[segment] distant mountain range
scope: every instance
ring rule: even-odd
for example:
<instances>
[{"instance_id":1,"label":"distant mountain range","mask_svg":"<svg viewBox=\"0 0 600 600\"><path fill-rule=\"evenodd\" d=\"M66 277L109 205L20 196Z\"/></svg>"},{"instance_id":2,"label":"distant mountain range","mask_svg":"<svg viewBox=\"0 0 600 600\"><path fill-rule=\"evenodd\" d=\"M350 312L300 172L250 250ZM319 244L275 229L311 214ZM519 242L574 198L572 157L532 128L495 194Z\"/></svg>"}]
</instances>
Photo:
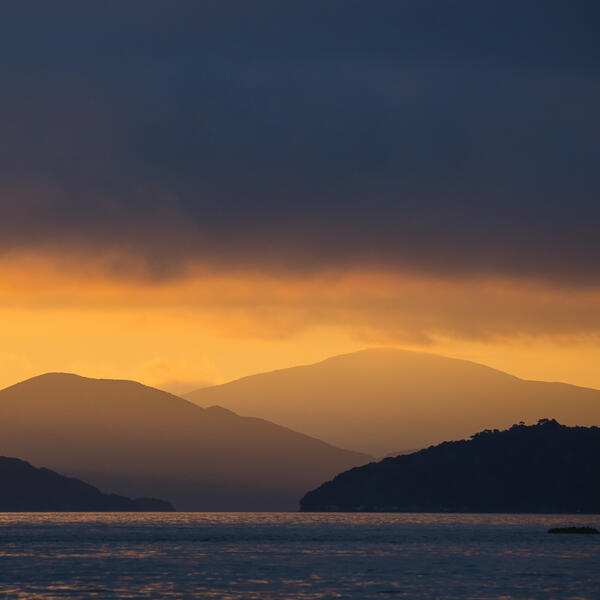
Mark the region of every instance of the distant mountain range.
<instances>
[{"instance_id":1,"label":"distant mountain range","mask_svg":"<svg viewBox=\"0 0 600 600\"><path fill-rule=\"evenodd\" d=\"M201 406L219 405L243 415L258 416L327 441L335 445L381 456L406 448L420 448L449 439L461 439L474 431L495 427L503 428L520 421L533 422L550 414L568 425L600 425L600 391L559 383L527 381L476 363L429 354L393 349L372 349L331 358L313 365L295 367L247 377L222 385L201 389L184 396Z\"/></svg>"},{"instance_id":2,"label":"distant mountain range","mask_svg":"<svg viewBox=\"0 0 600 600\"><path fill-rule=\"evenodd\" d=\"M103 494L96 488L78 479L65 477L45 468L36 468L22 460L0 456L0 511L9 512L59 512L70 511L107 512L129 511L133 512L148 511L173 511L173 507L169 502L148 498L132 499L114 494Z\"/></svg>"},{"instance_id":3,"label":"distant mountain range","mask_svg":"<svg viewBox=\"0 0 600 600\"><path fill-rule=\"evenodd\" d=\"M335 357L316 364L257 375L188 394L186 399L131 381L90 379L68 374L46 374L0 390L0 455L13 456L89 482L101 489L132 497L161 497L169 500L180 510L295 510L302 494L343 471L405 448L422 448L438 441L463 438L473 431L552 416L568 424L592 425L600 422L600 391L562 384L525 381L476 363L402 350L376 349ZM371 456L331 445L368 450Z\"/></svg>"},{"instance_id":4,"label":"distant mountain range","mask_svg":"<svg viewBox=\"0 0 600 600\"><path fill-rule=\"evenodd\" d=\"M566 427L553 420L543 420L534 426L516 425L505 431L483 431L466 441L448 442L411 454L386 459L347 471L305 495L301 502L301 511L494 512L541 513L600 513L600 479L596 470L600 453L600 428Z\"/></svg>"},{"instance_id":5,"label":"distant mountain range","mask_svg":"<svg viewBox=\"0 0 600 600\"><path fill-rule=\"evenodd\" d=\"M217 407L204 409L174 395L130 381L98 380L66 374L46 374L20 383L0 391L0 454L17 457L87 481L103 489L134 497L147 496L166 498L180 510L296 510L298 499L303 493L339 472L369 460L368 456L334 447L319 440L258 418L241 417L228 410Z\"/></svg>"}]
</instances>

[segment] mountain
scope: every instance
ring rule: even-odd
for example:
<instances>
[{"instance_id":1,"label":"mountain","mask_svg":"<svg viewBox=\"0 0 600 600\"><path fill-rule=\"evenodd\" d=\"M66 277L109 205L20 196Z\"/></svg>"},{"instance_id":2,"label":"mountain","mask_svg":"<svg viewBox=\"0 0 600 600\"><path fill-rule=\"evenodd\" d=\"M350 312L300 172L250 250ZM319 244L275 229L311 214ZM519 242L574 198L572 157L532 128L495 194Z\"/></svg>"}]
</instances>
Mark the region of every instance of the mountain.
<instances>
[{"instance_id":1,"label":"mountain","mask_svg":"<svg viewBox=\"0 0 600 600\"><path fill-rule=\"evenodd\" d=\"M0 512L46 512L83 511L87 512L148 511L174 511L172 505L165 501L148 498L132 499L114 494L103 494L96 488L78 479L66 477L45 468L37 468L26 462L19 459L0 456Z\"/></svg>"},{"instance_id":2,"label":"mountain","mask_svg":"<svg viewBox=\"0 0 600 600\"><path fill-rule=\"evenodd\" d=\"M180 510L296 510L298 497L307 489L343 470L367 462L369 457L334 447L321 441L260 419L242 417L219 407L203 409L177 396L130 381L98 380L66 374L46 374L20 383L0 391L0 454L20 457L35 464L42 464L61 473L128 496L155 496L167 498Z\"/></svg>"},{"instance_id":3,"label":"mountain","mask_svg":"<svg viewBox=\"0 0 600 600\"><path fill-rule=\"evenodd\" d=\"M312 365L295 367L247 377L223 385L201 389L184 396L202 407L217 404L241 414L258 416L316 437L338 446L355 449L376 456L383 456L402 448L421 448L450 439L460 439L476 431L492 427L507 427L522 420L532 423L550 414L568 425L600 425L600 391L563 384L527 381L476 363L429 354L395 349L372 349L331 358Z\"/></svg>"},{"instance_id":4,"label":"mountain","mask_svg":"<svg viewBox=\"0 0 600 600\"><path fill-rule=\"evenodd\" d=\"M447 442L412 454L390 458L345 472L305 495L301 502L301 511L461 512L576 513L600 513L600 479L597 475L597 462L600 455L600 428L566 427L553 420L544 419L534 426L516 425L505 431L483 431L467 441Z\"/></svg>"}]
</instances>

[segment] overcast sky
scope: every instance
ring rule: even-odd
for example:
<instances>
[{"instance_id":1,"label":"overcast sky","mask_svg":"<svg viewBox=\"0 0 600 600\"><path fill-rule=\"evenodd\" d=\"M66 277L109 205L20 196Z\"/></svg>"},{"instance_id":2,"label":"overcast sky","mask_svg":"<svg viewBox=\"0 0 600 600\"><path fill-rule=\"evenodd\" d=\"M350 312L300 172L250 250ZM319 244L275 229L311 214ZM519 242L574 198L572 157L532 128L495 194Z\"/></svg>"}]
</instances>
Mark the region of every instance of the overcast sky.
<instances>
[{"instance_id":1,"label":"overcast sky","mask_svg":"<svg viewBox=\"0 0 600 600\"><path fill-rule=\"evenodd\" d=\"M566 380L600 388L600 165L600 2L596 0L355 0L55 1L4 0L0 7L0 252L0 386L45 371L72 371L91 376L132 378L178 391L255 372L319 360L329 355L375 345L407 346L480 361L525 377Z\"/></svg>"},{"instance_id":2,"label":"overcast sky","mask_svg":"<svg viewBox=\"0 0 600 600\"><path fill-rule=\"evenodd\" d=\"M142 257L149 275L167 278L193 262L223 267L298 270L374 265L393 271L439 273L483 273L590 284L600 284L600 205L598 194L600 179L600 4L596 1L345 1L49 2L4 2L0 14L0 71L2 78L0 156L0 243L3 250L52 246L60 251L94 252L116 248Z\"/></svg>"}]
</instances>

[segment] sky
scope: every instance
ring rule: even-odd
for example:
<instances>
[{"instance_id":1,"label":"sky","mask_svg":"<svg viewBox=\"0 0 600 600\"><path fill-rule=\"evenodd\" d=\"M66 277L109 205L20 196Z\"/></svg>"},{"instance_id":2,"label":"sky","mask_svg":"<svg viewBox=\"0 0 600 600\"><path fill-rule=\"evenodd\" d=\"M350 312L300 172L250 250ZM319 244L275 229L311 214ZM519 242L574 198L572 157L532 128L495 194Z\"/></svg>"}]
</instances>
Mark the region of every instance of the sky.
<instances>
[{"instance_id":1,"label":"sky","mask_svg":"<svg viewBox=\"0 0 600 600\"><path fill-rule=\"evenodd\" d=\"M370 346L399 346L476 360L527 378L558 380L600 388L600 201L600 42L600 3L592 1L358 0L80 2L6 1L0 10L0 305L0 386L46 371L69 371L96 377L132 378L180 392L256 372L304 363Z\"/></svg>"}]
</instances>

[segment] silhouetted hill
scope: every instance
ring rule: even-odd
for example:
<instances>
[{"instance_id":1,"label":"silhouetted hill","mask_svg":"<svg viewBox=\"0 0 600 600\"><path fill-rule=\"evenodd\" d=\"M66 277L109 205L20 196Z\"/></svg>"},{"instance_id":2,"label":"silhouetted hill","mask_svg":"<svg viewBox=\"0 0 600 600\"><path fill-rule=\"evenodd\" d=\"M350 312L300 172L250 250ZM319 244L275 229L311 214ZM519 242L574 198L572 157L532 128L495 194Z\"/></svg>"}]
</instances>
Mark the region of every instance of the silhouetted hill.
<instances>
[{"instance_id":1,"label":"silhouetted hill","mask_svg":"<svg viewBox=\"0 0 600 600\"><path fill-rule=\"evenodd\" d=\"M0 391L0 454L19 457L127 496L155 496L169 498L179 510L296 510L298 497L307 489L343 470L368 461L369 457L333 447L321 441L260 419L242 417L221 408L203 409L174 395L130 381L99 380L64 374L47 374L20 383Z\"/></svg>"},{"instance_id":2,"label":"silhouetted hill","mask_svg":"<svg viewBox=\"0 0 600 600\"><path fill-rule=\"evenodd\" d=\"M301 502L301 511L483 512L600 513L600 479L596 470L600 453L600 428L568 427L551 420L542 420L535 426L516 425L505 431L484 431L465 441L447 442L410 454L386 459L347 471L305 495Z\"/></svg>"},{"instance_id":3,"label":"silhouetted hill","mask_svg":"<svg viewBox=\"0 0 600 600\"><path fill-rule=\"evenodd\" d=\"M411 449L409 450L405 450L392 452L382 457L378 457L378 459L382 459L391 457L395 457L401 455L405 455L414 453L420 450L418 449Z\"/></svg>"},{"instance_id":4,"label":"silhouetted hill","mask_svg":"<svg viewBox=\"0 0 600 600\"><path fill-rule=\"evenodd\" d=\"M132 499L114 494L103 494L96 488L78 479L66 477L45 468L36 468L27 462L14 458L0 457L0 511L17 512L52 512L75 511L98 512L137 511L174 511L172 505L165 501L149 498Z\"/></svg>"},{"instance_id":5,"label":"silhouetted hill","mask_svg":"<svg viewBox=\"0 0 600 600\"><path fill-rule=\"evenodd\" d=\"M331 358L316 364L291 368L247 377L236 381L186 394L186 398L202 406L219 405L243 415L257 416L314 436L341 447L359 450L375 456L383 456L403 448L421 448L450 439L460 439L476 431L492 427L504 428L522 420L534 422L550 413L566 424L594 425L600 422L600 391L558 383L526 381L480 364L423 353L394 349L372 349Z\"/></svg>"}]
</instances>

